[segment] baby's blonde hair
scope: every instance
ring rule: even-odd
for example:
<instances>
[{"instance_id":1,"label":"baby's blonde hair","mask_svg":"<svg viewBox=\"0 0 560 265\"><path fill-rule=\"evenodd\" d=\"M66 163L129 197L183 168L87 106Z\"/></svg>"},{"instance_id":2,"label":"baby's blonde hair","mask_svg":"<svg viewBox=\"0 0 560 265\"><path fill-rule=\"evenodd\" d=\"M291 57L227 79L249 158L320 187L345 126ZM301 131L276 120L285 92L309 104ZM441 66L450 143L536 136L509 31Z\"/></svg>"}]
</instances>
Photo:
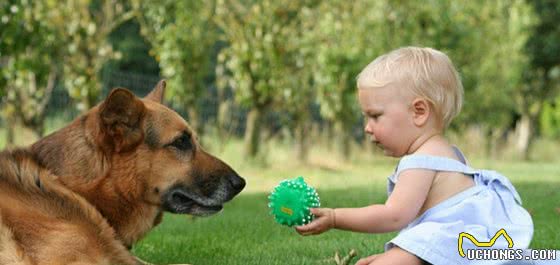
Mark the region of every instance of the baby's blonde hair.
<instances>
[{"instance_id":1,"label":"baby's blonde hair","mask_svg":"<svg viewBox=\"0 0 560 265\"><path fill-rule=\"evenodd\" d=\"M377 58L363 69L357 78L357 85L359 89L366 88L379 88L395 82L405 85L414 95L425 98L433 105L436 115L443 123L444 127L448 126L454 117L456 117L461 110L463 98L463 87L459 75L448 56L444 53L431 48L409 47L404 47L392 51Z\"/></svg>"}]
</instances>

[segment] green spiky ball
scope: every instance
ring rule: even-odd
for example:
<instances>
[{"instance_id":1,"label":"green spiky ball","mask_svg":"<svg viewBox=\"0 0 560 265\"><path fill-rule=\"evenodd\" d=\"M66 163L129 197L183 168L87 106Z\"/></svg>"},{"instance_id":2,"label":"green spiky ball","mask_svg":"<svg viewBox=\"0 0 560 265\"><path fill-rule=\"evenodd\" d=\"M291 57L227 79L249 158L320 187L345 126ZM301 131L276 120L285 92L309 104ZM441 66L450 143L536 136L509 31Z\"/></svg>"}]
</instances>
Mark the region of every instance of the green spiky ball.
<instances>
[{"instance_id":1,"label":"green spiky ball","mask_svg":"<svg viewBox=\"0 0 560 265\"><path fill-rule=\"evenodd\" d=\"M315 189L305 183L304 179L301 176L294 179L281 181L273 190L269 196L269 203L268 205L277 223L288 226L301 225L309 223L314 217L310 212L310 208L320 207L319 197Z\"/></svg>"}]
</instances>

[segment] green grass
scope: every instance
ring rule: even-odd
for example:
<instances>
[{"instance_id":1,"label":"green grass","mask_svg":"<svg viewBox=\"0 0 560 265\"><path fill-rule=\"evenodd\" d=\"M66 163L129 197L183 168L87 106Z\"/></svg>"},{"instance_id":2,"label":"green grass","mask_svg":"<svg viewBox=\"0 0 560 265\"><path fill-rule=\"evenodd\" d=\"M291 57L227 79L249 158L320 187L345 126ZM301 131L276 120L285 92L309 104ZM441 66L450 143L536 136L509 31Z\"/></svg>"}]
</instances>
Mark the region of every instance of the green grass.
<instances>
[{"instance_id":1,"label":"green grass","mask_svg":"<svg viewBox=\"0 0 560 265\"><path fill-rule=\"evenodd\" d=\"M384 242L389 239L389 234L381 236L334 231L313 237L301 237L292 229L275 224L268 213L266 195L265 193L243 195L231 202L220 215L209 218L192 218L176 215L166 215L163 224L156 228L148 237L135 247L134 252L146 260L161 264L187 262L195 264L328 264L329 258L333 256L336 250L346 253L351 249L355 249L360 253L364 253L381 248ZM366 189L346 189L344 190L320 190L323 202L332 204L336 201L346 202L350 206L359 206L361 199L370 192ZM383 196L378 196L379 202Z\"/></svg>"},{"instance_id":2,"label":"green grass","mask_svg":"<svg viewBox=\"0 0 560 265\"><path fill-rule=\"evenodd\" d=\"M163 223L150 232L143 240L134 246L133 252L145 260L158 264L181 263L187 262L198 265L209 264L334 264L333 258L336 251L344 255L354 248L362 256L382 252L384 244L396 234L363 234L339 231L330 231L319 236L301 237L292 229L277 225L268 213L267 200L268 193L280 180L303 175L309 183L318 189L323 207L355 207L384 202L386 198L386 179L398 161L363 151L355 151L349 160L344 160L334 151L322 146L314 146L310 151L309 163L304 165L295 160L289 144L273 142L265 144L263 148L268 155L264 158L249 161L243 156L240 141L232 140L223 144L205 139L205 146L236 169L248 181L245 190L224 208L224 212L208 218L197 218L169 214L165 215ZM532 215L535 227L535 232L531 247L535 249L560 249L560 168L558 159L551 150L557 150L558 144L547 143L548 147L537 153L538 160L531 162L521 162L516 160L496 161L470 158L473 167L497 170L510 178L521 195L525 206ZM27 132L18 131L19 142L25 144L33 139ZM466 145L467 155L477 152L473 145ZM4 146L5 130L0 129L0 146Z\"/></svg>"},{"instance_id":3,"label":"green grass","mask_svg":"<svg viewBox=\"0 0 560 265\"><path fill-rule=\"evenodd\" d=\"M215 264L332 264L335 251L345 254L354 248L362 256L382 252L384 243L395 234L365 234L337 231L330 231L319 236L301 237L292 229L275 224L267 209L267 194L282 179L303 175L309 183L318 189L323 207L345 207L362 206L372 203L382 203L386 198L385 177L390 174L397 160L367 155L359 156L345 163L331 151L318 148L313 148L309 165L302 165L294 162L290 150L277 145L266 159L259 161L269 166L263 167L252 161L246 161L238 152L238 143L231 143L220 152L222 157L235 168L248 182L246 189L224 208L223 213L207 218L194 218L177 215L165 215L163 223L152 231L148 236L134 247L133 252L145 260L160 264L174 263ZM547 248L560 249L560 168L557 163L549 162L516 162L475 160L471 163L476 167L495 169L510 177L520 193L526 207L532 214L535 226L535 233L531 247L537 249Z\"/></svg>"}]
</instances>

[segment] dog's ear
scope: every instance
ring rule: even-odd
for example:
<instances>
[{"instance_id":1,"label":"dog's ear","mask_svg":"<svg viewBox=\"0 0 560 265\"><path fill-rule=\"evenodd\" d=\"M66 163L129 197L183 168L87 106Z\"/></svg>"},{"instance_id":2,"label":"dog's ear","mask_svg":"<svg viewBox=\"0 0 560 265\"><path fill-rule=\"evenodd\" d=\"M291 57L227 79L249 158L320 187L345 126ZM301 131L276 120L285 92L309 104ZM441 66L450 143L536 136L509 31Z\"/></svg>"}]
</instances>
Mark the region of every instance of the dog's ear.
<instances>
[{"instance_id":1,"label":"dog's ear","mask_svg":"<svg viewBox=\"0 0 560 265\"><path fill-rule=\"evenodd\" d=\"M142 120L145 114L146 110L142 101L138 99L135 95L128 90L123 88L117 88L112 90L100 107L101 132L102 130L104 144L106 144L116 152L122 152L130 150L138 145L143 140L143 131L141 127Z\"/></svg>"},{"instance_id":2,"label":"dog's ear","mask_svg":"<svg viewBox=\"0 0 560 265\"><path fill-rule=\"evenodd\" d=\"M159 103L162 103L164 95L165 95L166 81L163 79L161 79L153 89L145 98Z\"/></svg>"}]
</instances>

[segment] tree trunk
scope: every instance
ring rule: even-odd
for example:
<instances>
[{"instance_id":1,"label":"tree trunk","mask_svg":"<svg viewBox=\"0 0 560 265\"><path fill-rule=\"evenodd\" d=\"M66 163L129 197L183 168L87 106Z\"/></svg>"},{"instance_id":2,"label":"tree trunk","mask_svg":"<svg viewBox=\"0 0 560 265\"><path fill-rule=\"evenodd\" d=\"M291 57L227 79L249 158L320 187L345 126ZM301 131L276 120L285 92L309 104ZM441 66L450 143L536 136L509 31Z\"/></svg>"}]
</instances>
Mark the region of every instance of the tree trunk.
<instances>
[{"instance_id":1,"label":"tree trunk","mask_svg":"<svg viewBox=\"0 0 560 265\"><path fill-rule=\"evenodd\" d=\"M336 121L335 124L334 133L334 138L338 139L336 141L338 144L339 149L342 155L344 160L348 160L350 156L351 150L351 137L348 132L348 129L346 129L346 125L344 123L340 121Z\"/></svg>"},{"instance_id":2,"label":"tree trunk","mask_svg":"<svg viewBox=\"0 0 560 265\"><path fill-rule=\"evenodd\" d=\"M328 123L323 125L324 132L321 134L322 138L320 139L325 140L326 140L326 144L327 148L329 151L333 151L335 148L335 141L333 141L335 133L334 126L335 126L334 123L330 122Z\"/></svg>"},{"instance_id":3,"label":"tree trunk","mask_svg":"<svg viewBox=\"0 0 560 265\"><path fill-rule=\"evenodd\" d=\"M92 88L87 95L84 100L84 108L83 112L86 112L96 104L98 100L96 94L93 90L95 89L93 88Z\"/></svg>"},{"instance_id":4,"label":"tree trunk","mask_svg":"<svg viewBox=\"0 0 560 265\"><path fill-rule=\"evenodd\" d=\"M7 120L7 129L6 142L6 146L4 147L11 147L14 145L15 141L15 125L16 127L15 121L12 117L8 117Z\"/></svg>"},{"instance_id":5,"label":"tree trunk","mask_svg":"<svg viewBox=\"0 0 560 265\"><path fill-rule=\"evenodd\" d=\"M262 110L256 108L252 108L247 115L246 128L244 140L245 151L246 155L251 158L255 158L257 156L260 146L261 120L262 114Z\"/></svg>"},{"instance_id":6,"label":"tree trunk","mask_svg":"<svg viewBox=\"0 0 560 265\"><path fill-rule=\"evenodd\" d=\"M309 151L308 153L310 143L309 142L309 135L311 128L310 127L309 121L306 119L301 122L299 122L296 128L296 155L299 162L304 164L308 162L308 157Z\"/></svg>"},{"instance_id":7,"label":"tree trunk","mask_svg":"<svg viewBox=\"0 0 560 265\"><path fill-rule=\"evenodd\" d=\"M83 113L87 112L90 109L96 105L100 99L99 97L101 92L101 86L98 82L97 78L88 75L89 81L82 85L86 86L87 94L81 98L81 102L82 106L79 106L79 110Z\"/></svg>"},{"instance_id":8,"label":"tree trunk","mask_svg":"<svg viewBox=\"0 0 560 265\"><path fill-rule=\"evenodd\" d=\"M191 128L200 135L203 134L203 130L201 127L201 125L197 108L195 106L191 105L190 106L186 106L186 110L188 114L188 122Z\"/></svg>"},{"instance_id":9,"label":"tree trunk","mask_svg":"<svg viewBox=\"0 0 560 265\"><path fill-rule=\"evenodd\" d=\"M217 118L217 123L216 128L217 132L218 140L220 143L220 151L223 151L227 138L228 140L227 130L227 126L226 122L231 122L232 118L231 111L231 105L230 107L231 101L229 100L222 100L224 101L220 101L218 109Z\"/></svg>"},{"instance_id":10,"label":"tree trunk","mask_svg":"<svg viewBox=\"0 0 560 265\"><path fill-rule=\"evenodd\" d=\"M32 132L37 138L38 139L42 137L44 132L44 116L40 116L42 117L36 117L37 121L26 122L22 124L24 128L25 128Z\"/></svg>"},{"instance_id":11,"label":"tree trunk","mask_svg":"<svg viewBox=\"0 0 560 265\"><path fill-rule=\"evenodd\" d=\"M485 156L488 158L495 158L493 157L494 151L493 152L494 147L494 141L492 129L488 128L487 128L483 131L485 131Z\"/></svg>"},{"instance_id":12,"label":"tree trunk","mask_svg":"<svg viewBox=\"0 0 560 265\"><path fill-rule=\"evenodd\" d=\"M530 160L530 151L531 145L533 141L534 135L534 127L535 121L527 114L523 114L517 125L517 147L524 160Z\"/></svg>"},{"instance_id":13,"label":"tree trunk","mask_svg":"<svg viewBox=\"0 0 560 265\"><path fill-rule=\"evenodd\" d=\"M352 139L351 135L347 132L343 132L342 137L343 141L341 142L342 146L342 153L344 160L348 160L350 159L351 151L352 151L351 146Z\"/></svg>"}]
</instances>

